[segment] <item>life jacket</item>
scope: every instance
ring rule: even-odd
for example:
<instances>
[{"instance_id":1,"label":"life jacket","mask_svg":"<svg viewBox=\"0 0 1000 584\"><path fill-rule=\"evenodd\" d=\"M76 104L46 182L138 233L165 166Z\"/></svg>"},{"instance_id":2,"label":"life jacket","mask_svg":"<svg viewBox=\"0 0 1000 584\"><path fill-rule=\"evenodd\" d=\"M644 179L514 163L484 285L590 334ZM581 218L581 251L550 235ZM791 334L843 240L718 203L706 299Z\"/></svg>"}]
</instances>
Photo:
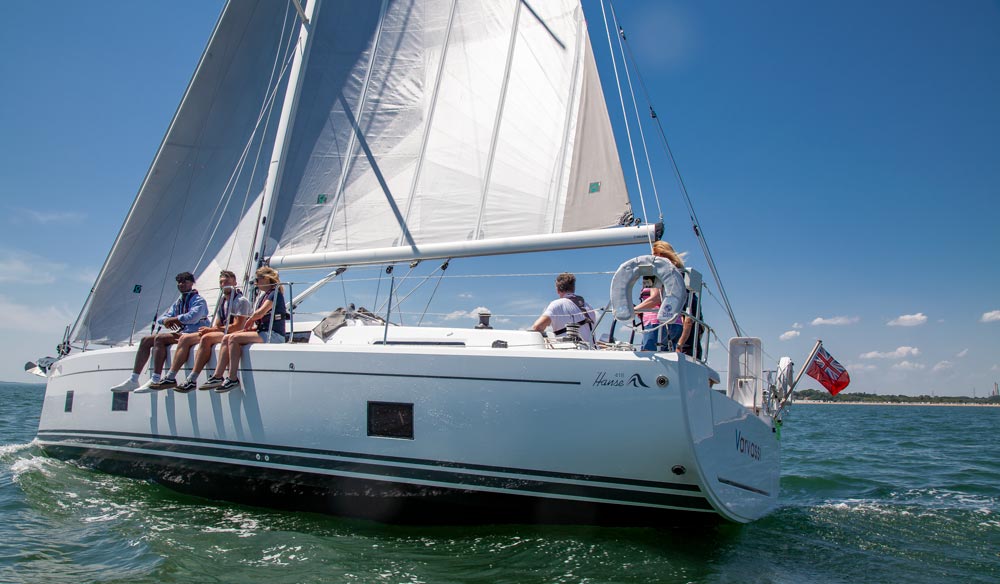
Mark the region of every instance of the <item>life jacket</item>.
<instances>
[{"instance_id":1,"label":"life jacket","mask_svg":"<svg viewBox=\"0 0 1000 584\"><path fill-rule=\"evenodd\" d=\"M174 316L177 317L188 312L191 308L194 298L199 295L198 290L193 288L188 292L182 293L174 305ZM207 322L207 317L203 317L198 323Z\"/></svg>"},{"instance_id":2,"label":"life jacket","mask_svg":"<svg viewBox=\"0 0 1000 584\"><path fill-rule=\"evenodd\" d=\"M174 317L187 313L193 300L194 296L198 294L197 290L193 288L189 291L181 294L181 295L175 304Z\"/></svg>"},{"instance_id":3,"label":"life jacket","mask_svg":"<svg viewBox=\"0 0 1000 584\"><path fill-rule=\"evenodd\" d=\"M570 300L576 305L581 312L583 319L575 322L575 324L581 326L585 324L590 324L592 335L593 333L594 323L590 316L589 311L586 306L584 298L573 293L564 295L563 298ZM566 327L554 331L554 335L563 335L566 331Z\"/></svg>"},{"instance_id":4,"label":"life jacket","mask_svg":"<svg viewBox=\"0 0 1000 584\"><path fill-rule=\"evenodd\" d=\"M270 295L273 291L275 300L274 300L269 314L260 319L257 323L257 328L258 332L272 331L283 336L286 332L285 321L289 317L286 307L283 294L279 286L265 294L261 294L258 298L255 310L256 311Z\"/></svg>"},{"instance_id":5,"label":"life jacket","mask_svg":"<svg viewBox=\"0 0 1000 584\"><path fill-rule=\"evenodd\" d=\"M233 301L243 297L242 291L235 287L229 296L223 296L223 300L217 309L216 316L221 323L232 324L235 320L236 316L230 315L229 312L230 307Z\"/></svg>"}]
</instances>

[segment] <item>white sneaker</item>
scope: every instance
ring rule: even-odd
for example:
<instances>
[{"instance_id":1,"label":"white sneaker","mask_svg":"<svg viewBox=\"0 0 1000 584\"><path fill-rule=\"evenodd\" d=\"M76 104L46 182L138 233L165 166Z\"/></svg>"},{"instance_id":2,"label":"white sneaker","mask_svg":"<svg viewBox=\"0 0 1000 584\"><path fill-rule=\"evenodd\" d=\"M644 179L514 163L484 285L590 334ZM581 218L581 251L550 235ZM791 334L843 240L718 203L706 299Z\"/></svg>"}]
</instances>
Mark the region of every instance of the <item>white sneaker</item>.
<instances>
[{"instance_id":1,"label":"white sneaker","mask_svg":"<svg viewBox=\"0 0 1000 584\"><path fill-rule=\"evenodd\" d=\"M133 393L141 394L142 393L150 393L154 391L154 388L151 387L154 382L151 380L147 380L147 381L133 390Z\"/></svg>"},{"instance_id":2,"label":"white sneaker","mask_svg":"<svg viewBox=\"0 0 1000 584\"><path fill-rule=\"evenodd\" d=\"M125 393L134 391L140 387L139 382L128 379L121 383L110 388L110 391L118 393Z\"/></svg>"}]
</instances>

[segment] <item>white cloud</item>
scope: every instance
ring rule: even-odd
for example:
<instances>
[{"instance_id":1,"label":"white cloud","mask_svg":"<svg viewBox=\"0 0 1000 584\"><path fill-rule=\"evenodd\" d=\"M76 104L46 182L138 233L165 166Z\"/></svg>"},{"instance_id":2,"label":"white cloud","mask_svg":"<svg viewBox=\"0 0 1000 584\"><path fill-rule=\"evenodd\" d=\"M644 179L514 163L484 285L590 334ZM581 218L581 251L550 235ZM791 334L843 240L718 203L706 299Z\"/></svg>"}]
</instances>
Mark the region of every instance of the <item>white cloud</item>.
<instances>
[{"instance_id":1,"label":"white cloud","mask_svg":"<svg viewBox=\"0 0 1000 584\"><path fill-rule=\"evenodd\" d=\"M871 371L879 369L875 364L857 363L852 363L846 365L846 369L850 372L861 371Z\"/></svg>"},{"instance_id":2,"label":"white cloud","mask_svg":"<svg viewBox=\"0 0 1000 584\"><path fill-rule=\"evenodd\" d=\"M921 370L925 368L925 365L918 363L903 360L905 361L900 362L893 365L892 366L893 369L904 370Z\"/></svg>"},{"instance_id":3,"label":"white cloud","mask_svg":"<svg viewBox=\"0 0 1000 584\"><path fill-rule=\"evenodd\" d=\"M834 325L839 326L857 323L860 319L859 317L835 316L836 317L828 318L818 317L811 321L811 326L826 325Z\"/></svg>"},{"instance_id":4,"label":"white cloud","mask_svg":"<svg viewBox=\"0 0 1000 584\"><path fill-rule=\"evenodd\" d=\"M458 293L458 298L465 299L469 299L473 298L473 295L469 293L460 293L459 295Z\"/></svg>"},{"instance_id":5,"label":"white cloud","mask_svg":"<svg viewBox=\"0 0 1000 584\"><path fill-rule=\"evenodd\" d=\"M785 332L780 335L779 339L783 341L792 339L801 335L797 330L791 330Z\"/></svg>"},{"instance_id":6,"label":"white cloud","mask_svg":"<svg viewBox=\"0 0 1000 584\"><path fill-rule=\"evenodd\" d=\"M981 316L980 321L984 323L1000 321L1000 310L994 310L992 311L986 312Z\"/></svg>"},{"instance_id":7,"label":"white cloud","mask_svg":"<svg viewBox=\"0 0 1000 584\"><path fill-rule=\"evenodd\" d=\"M958 353L956 355L957 358L963 358L968 354L969 350L967 347L966 349L964 349Z\"/></svg>"},{"instance_id":8,"label":"white cloud","mask_svg":"<svg viewBox=\"0 0 1000 584\"><path fill-rule=\"evenodd\" d=\"M66 326L72 323L76 315L64 307L46 306L39 307L20 304L4 296L0 296L0 312L6 316L0 320L0 330L17 331L63 333Z\"/></svg>"},{"instance_id":9,"label":"white cloud","mask_svg":"<svg viewBox=\"0 0 1000 584\"><path fill-rule=\"evenodd\" d=\"M470 311L454 311L444 316L444 320L454 320L466 318L470 318L478 320L480 312L493 312L485 307L478 307Z\"/></svg>"},{"instance_id":10,"label":"white cloud","mask_svg":"<svg viewBox=\"0 0 1000 584\"><path fill-rule=\"evenodd\" d=\"M67 266L61 263L52 262L29 252L6 250L0 253L0 283L27 284L49 284L57 281L57 275L65 273Z\"/></svg>"},{"instance_id":11,"label":"white cloud","mask_svg":"<svg viewBox=\"0 0 1000 584\"><path fill-rule=\"evenodd\" d=\"M888 322L888 326L905 326L903 327L918 326L927 323L927 316L922 313L917 313L910 315L902 315Z\"/></svg>"},{"instance_id":12,"label":"white cloud","mask_svg":"<svg viewBox=\"0 0 1000 584\"><path fill-rule=\"evenodd\" d=\"M446 320L455 320L463 318L468 318L470 314L468 311L457 310L447 314L442 317Z\"/></svg>"},{"instance_id":13,"label":"white cloud","mask_svg":"<svg viewBox=\"0 0 1000 584\"><path fill-rule=\"evenodd\" d=\"M793 329L802 329L803 327L803 325L801 323L795 322L792 326Z\"/></svg>"},{"instance_id":14,"label":"white cloud","mask_svg":"<svg viewBox=\"0 0 1000 584\"><path fill-rule=\"evenodd\" d=\"M80 282L87 284L94 284L99 274L98 270L88 269L81 269L74 272L74 279Z\"/></svg>"},{"instance_id":15,"label":"white cloud","mask_svg":"<svg viewBox=\"0 0 1000 584\"><path fill-rule=\"evenodd\" d=\"M951 361L943 360L934 365L931 372L937 372L947 370L952 368L955 366Z\"/></svg>"},{"instance_id":16,"label":"white cloud","mask_svg":"<svg viewBox=\"0 0 1000 584\"><path fill-rule=\"evenodd\" d=\"M20 209L20 214L30 220L36 223L45 225L51 223L80 223L86 219L87 215L84 213L72 211L41 211L30 209Z\"/></svg>"},{"instance_id":17,"label":"white cloud","mask_svg":"<svg viewBox=\"0 0 1000 584\"><path fill-rule=\"evenodd\" d=\"M921 353L918 348L906 346L901 346L893 351L887 352L883 352L873 351L860 355L860 358L865 359L899 359L913 356L917 356Z\"/></svg>"}]
</instances>

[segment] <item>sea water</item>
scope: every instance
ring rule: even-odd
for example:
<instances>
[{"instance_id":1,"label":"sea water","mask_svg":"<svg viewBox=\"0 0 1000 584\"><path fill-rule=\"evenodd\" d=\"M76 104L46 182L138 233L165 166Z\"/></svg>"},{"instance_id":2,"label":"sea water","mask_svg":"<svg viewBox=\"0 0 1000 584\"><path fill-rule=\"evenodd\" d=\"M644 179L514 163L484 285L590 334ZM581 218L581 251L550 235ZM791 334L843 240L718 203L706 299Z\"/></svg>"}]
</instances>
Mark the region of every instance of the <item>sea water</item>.
<instances>
[{"instance_id":1,"label":"sea water","mask_svg":"<svg viewBox=\"0 0 1000 584\"><path fill-rule=\"evenodd\" d=\"M280 512L184 496L155 484L105 474L45 457L33 443L43 392L41 385L0 384L0 582L334 582L425 583L632 582L853 582L1000 582L1000 408L819 405L794 405L784 427L780 508L753 524L681 529L514 526L444 527L403 527L303 513Z\"/></svg>"}]
</instances>

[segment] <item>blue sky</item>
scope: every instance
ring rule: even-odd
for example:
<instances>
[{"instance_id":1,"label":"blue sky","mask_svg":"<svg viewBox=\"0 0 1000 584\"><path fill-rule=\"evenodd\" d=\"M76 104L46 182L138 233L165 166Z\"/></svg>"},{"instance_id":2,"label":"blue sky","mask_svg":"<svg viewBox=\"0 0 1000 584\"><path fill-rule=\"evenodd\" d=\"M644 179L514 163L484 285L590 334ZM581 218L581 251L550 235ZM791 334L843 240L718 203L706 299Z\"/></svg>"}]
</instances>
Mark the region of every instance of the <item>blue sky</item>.
<instances>
[{"instance_id":1,"label":"blue sky","mask_svg":"<svg viewBox=\"0 0 1000 584\"><path fill-rule=\"evenodd\" d=\"M1000 106L1000 5L970 0L958 3L899 1L861 2L620 2L617 8L673 148L741 326L762 339L768 354L803 360L816 337L852 372L850 391L984 396L1000 378L1000 273L995 256L1000 250ZM0 178L0 312L0 380L30 380L21 372L24 361L49 353L79 310L163 136L222 7L219 1L185 0L168 2L0 2ZM507 282L470 278L446 280L431 307L439 321L464 326L474 321L454 317L486 305L510 327L526 327L553 294L548 275ZM454 264L448 274L606 272L642 249L616 248L598 251L518 256ZM691 253L688 263L707 274L670 170L653 141L668 240ZM580 277L580 292L596 305L607 300L607 275ZM585 3L598 59L608 54L598 3ZM709 299L706 314L724 340L733 334L723 311ZM606 92L617 122L617 96L605 75ZM713 364L724 370L724 352L713 346Z\"/></svg>"}]
</instances>

